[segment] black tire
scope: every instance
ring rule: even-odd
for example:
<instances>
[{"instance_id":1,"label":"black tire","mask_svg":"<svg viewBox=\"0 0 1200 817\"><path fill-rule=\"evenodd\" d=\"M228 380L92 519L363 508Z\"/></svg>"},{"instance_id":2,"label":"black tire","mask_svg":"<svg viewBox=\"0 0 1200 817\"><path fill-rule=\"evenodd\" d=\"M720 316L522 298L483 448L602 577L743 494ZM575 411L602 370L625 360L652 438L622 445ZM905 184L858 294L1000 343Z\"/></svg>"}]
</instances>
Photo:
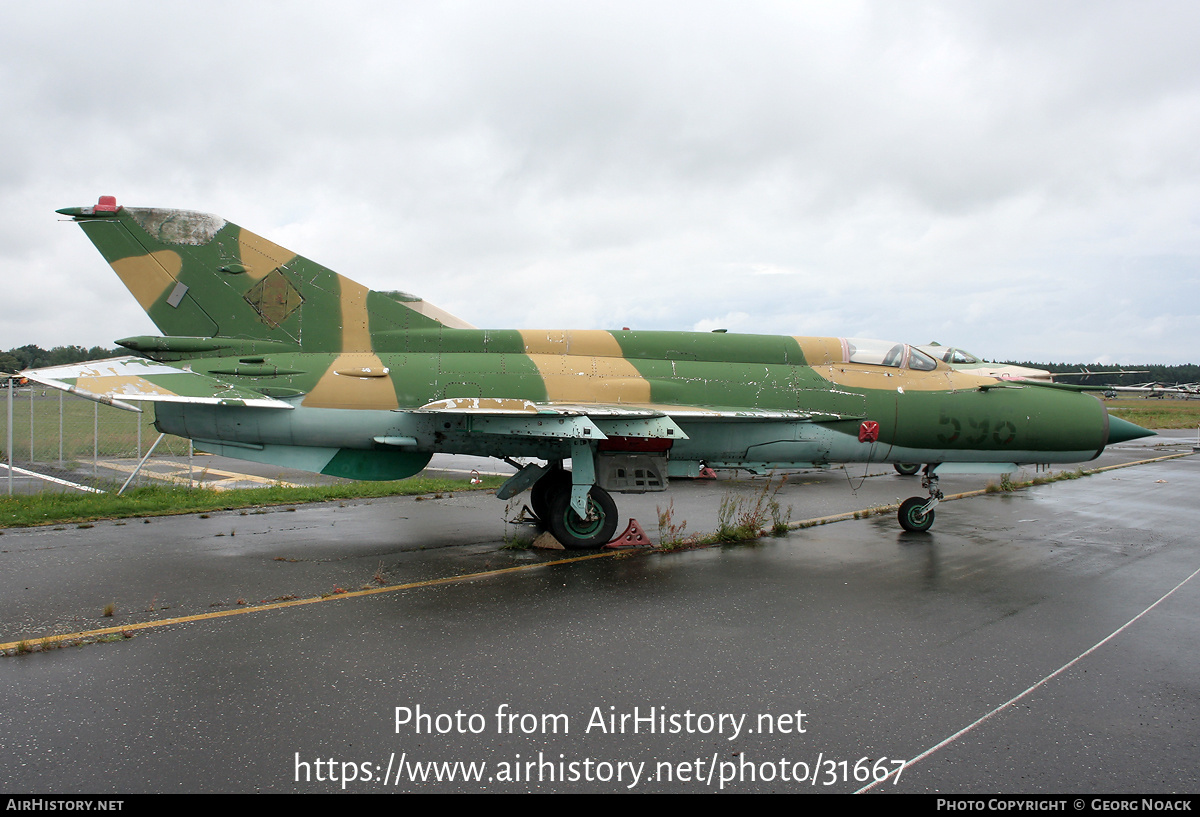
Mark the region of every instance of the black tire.
<instances>
[{"instance_id":1,"label":"black tire","mask_svg":"<svg viewBox=\"0 0 1200 817\"><path fill-rule=\"evenodd\" d=\"M899 475L906 476L912 476L917 474L921 468L921 464L917 463L895 463L894 468Z\"/></svg>"},{"instance_id":2,"label":"black tire","mask_svg":"<svg viewBox=\"0 0 1200 817\"><path fill-rule=\"evenodd\" d=\"M906 500L901 504L898 514L899 523L906 531L920 533L928 531L934 522L934 511L922 512L922 508L928 503L929 499L921 497L914 497Z\"/></svg>"},{"instance_id":3,"label":"black tire","mask_svg":"<svg viewBox=\"0 0 1200 817\"><path fill-rule=\"evenodd\" d=\"M537 518L546 524L550 514L550 510L554 496L564 491L569 495L571 484L571 477L570 472L560 468L555 468L538 480L530 489L530 506Z\"/></svg>"},{"instance_id":4,"label":"black tire","mask_svg":"<svg viewBox=\"0 0 1200 817\"><path fill-rule=\"evenodd\" d=\"M616 504L607 491L597 486L592 486L587 500L588 518L581 520L570 504L570 490L560 492L552 497L547 524L550 533L567 549L587 549L599 547L613 540L618 519Z\"/></svg>"}]
</instances>

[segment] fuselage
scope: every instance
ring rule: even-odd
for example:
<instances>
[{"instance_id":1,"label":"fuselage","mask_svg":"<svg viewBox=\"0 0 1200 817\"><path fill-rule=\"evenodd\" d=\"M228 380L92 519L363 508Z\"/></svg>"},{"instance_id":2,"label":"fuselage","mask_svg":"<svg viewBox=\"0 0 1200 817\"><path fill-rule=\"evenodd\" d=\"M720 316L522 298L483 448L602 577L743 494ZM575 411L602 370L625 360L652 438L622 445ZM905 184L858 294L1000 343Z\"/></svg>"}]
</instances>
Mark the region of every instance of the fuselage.
<instances>
[{"instance_id":1,"label":"fuselage","mask_svg":"<svg viewBox=\"0 0 1200 817\"><path fill-rule=\"evenodd\" d=\"M158 414L161 429L203 441L374 450L381 449L558 459L569 455L569 445L557 439L501 440L473 432L473 417L450 418L421 411L432 402L460 400L524 401L542 405L598 405L662 411L671 415L687 435L669 446L671 457L732 464L796 465L835 462L1080 462L1097 456L1108 440L1108 415L1099 401L1088 395L1042 388L1007 386L903 354L886 363L858 362L853 340L713 333L446 329L373 337L374 351L269 353L192 358L190 368L233 380L289 402L294 410L280 411L185 404L160 404ZM875 434L862 435L863 423L875 424Z\"/></svg>"}]
</instances>

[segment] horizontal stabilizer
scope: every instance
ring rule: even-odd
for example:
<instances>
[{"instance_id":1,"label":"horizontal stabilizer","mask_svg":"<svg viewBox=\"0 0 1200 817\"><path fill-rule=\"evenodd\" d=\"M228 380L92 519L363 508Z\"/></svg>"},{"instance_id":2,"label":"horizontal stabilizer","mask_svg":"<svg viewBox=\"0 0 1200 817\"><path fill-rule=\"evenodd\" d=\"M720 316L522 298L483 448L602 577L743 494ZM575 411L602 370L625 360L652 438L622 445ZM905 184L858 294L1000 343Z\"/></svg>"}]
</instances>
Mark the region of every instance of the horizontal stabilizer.
<instances>
[{"instance_id":1,"label":"horizontal stabilizer","mask_svg":"<svg viewBox=\"0 0 1200 817\"><path fill-rule=\"evenodd\" d=\"M124 401L201 403L219 405L290 409L291 405L242 386L236 386L217 378L132 356L25 371L21 373L32 381L100 402L135 411L140 411Z\"/></svg>"}]
</instances>

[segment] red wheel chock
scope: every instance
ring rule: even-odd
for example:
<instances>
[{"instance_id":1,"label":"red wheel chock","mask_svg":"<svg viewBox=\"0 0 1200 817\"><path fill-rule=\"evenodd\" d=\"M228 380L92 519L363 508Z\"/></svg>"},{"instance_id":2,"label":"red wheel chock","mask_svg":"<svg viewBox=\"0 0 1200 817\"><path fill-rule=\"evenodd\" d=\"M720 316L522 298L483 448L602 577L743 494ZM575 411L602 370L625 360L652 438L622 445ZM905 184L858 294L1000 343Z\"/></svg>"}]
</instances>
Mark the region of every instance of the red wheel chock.
<instances>
[{"instance_id":1,"label":"red wheel chock","mask_svg":"<svg viewBox=\"0 0 1200 817\"><path fill-rule=\"evenodd\" d=\"M651 543L648 536L636 520L631 518L626 530L614 540L604 547L611 549L617 549L639 547L650 547Z\"/></svg>"}]
</instances>

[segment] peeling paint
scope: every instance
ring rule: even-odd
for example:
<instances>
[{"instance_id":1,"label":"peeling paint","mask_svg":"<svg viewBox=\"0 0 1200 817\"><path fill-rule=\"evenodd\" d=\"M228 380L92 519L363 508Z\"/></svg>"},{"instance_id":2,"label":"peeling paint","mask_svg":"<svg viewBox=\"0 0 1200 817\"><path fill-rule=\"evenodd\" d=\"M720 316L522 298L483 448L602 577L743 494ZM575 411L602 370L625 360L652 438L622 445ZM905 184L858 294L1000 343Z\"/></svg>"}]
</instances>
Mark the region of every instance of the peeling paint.
<instances>
[{"instance_id":1,"label":"peeling paint","mask_svg":"<svg viewBox=\"0 0 1200 817\"><path fill-rule=\"evenodd\" d=\"M192 211L151 208L133 208L127 207L123 210L146 231L163 243L183 245L203 245L209 243L218 231L224 227L227 222L218 216Z\"/></svg>"}]
</instances>

